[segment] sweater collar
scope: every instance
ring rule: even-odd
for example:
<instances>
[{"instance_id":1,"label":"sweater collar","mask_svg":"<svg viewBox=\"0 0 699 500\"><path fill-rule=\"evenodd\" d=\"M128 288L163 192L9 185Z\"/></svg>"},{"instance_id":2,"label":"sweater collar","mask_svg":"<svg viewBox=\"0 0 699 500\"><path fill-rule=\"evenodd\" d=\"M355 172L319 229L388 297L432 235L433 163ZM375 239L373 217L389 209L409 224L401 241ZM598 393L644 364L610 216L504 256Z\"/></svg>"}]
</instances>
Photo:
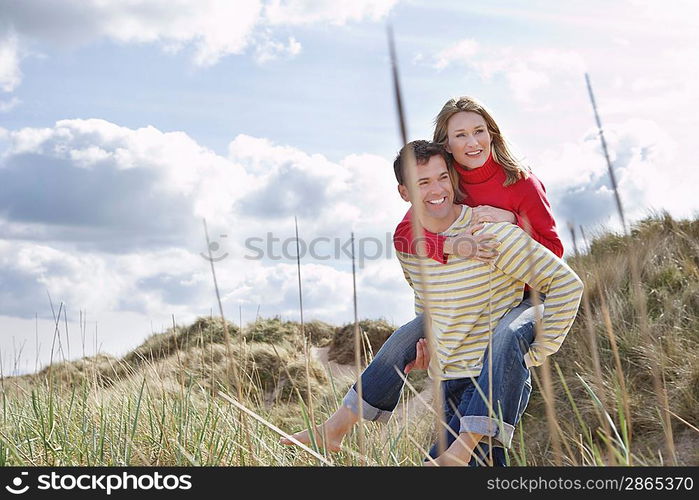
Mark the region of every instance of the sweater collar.
<instances>
[{"instance_id":1,"label":"sweater collar","mask_svg":"<svg viewBox=\"0 0 699 500\"><path fill-rule=\"evenodd\" d=\"M500 167L494 160L491 154L486 161L481 167L474 169L468 169L457 162L453 163L458 172L462 183L469 184L478 184L487 181L497 173Z\"/></svg>"}]
</instances>

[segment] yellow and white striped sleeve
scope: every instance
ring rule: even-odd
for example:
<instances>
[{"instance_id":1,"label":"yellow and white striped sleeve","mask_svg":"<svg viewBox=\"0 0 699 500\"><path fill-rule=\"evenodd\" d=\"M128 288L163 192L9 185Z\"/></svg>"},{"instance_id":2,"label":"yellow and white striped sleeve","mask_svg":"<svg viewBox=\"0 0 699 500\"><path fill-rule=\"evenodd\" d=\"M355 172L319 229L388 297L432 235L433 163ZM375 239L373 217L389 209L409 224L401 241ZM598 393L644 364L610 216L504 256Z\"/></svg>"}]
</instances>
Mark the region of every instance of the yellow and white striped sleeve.
<instances>
[{"instance_id":1,"label":"yellow and white striped sleeve","mask_svg":"<svg viewBox=\"0 0 699 500\"><path fill-rule=\"evenodd\" d=\"M545 247L531 238L517 226L505 223L489 224L483 231L495 233L500 242L499 253L493 264L504 273L518 280L526 283L533 289L545 294L542 328L535 338L525 359L528 366L537 366L542 364L547 356L557 352L571 327L576 315L583 292L583 283L573 270L562 260Z\"/></svg>"}]
</instances>

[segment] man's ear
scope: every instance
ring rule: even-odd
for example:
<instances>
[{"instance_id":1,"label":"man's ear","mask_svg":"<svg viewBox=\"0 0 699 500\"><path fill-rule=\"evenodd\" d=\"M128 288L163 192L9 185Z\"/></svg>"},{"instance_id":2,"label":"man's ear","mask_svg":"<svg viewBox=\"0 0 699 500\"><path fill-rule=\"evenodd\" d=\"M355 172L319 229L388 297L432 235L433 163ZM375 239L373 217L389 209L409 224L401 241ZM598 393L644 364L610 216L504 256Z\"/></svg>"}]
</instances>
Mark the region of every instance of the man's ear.
<instances>
[{"instance_id":1,"label":"man's ear","mask_svg":"<svg viewBox=\"0 0 699 500\"><path fill-rule=\"evenodd\" d=\"M402 199L407 202L410 202L409 193L409 191L407 187L401 184L400 184L396 187L398 187L398 191Z\"/></svg>"}]
</instances>

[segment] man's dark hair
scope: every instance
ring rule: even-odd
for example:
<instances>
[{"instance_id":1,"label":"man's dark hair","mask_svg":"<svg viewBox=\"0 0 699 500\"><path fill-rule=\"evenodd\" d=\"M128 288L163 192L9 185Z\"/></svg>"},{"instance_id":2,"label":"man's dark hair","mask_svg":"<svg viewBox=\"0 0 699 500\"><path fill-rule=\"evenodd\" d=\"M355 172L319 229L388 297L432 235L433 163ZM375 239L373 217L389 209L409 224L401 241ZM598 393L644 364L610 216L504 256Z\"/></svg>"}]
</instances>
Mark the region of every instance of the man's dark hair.
<instances>
[{"instance_id":1,"label":"man's dark hair","mask_svg":"<svg viewBox=\"0 0 699 500\"><path fill-rule=\"evenodd\" d=\"M402 148L395 159L393 164L395 177L400 185L405 185L406 179L404 171L406 160L406 156L409 150L406 148L412 148L417 165L424 165L434 156L439 155L444 159L448 169L451 171L451 159L444 147L436 143L424 140L417 140L409 143Z\"/></svg>"}]
</instances>

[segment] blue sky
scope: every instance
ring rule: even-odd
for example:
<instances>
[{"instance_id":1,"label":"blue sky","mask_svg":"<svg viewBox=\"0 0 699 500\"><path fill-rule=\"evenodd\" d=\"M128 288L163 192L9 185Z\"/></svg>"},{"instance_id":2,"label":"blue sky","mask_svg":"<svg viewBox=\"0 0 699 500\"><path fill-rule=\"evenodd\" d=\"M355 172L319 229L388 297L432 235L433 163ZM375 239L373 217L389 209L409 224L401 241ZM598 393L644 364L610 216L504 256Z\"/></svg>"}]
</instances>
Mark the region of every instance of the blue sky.
<instances>
[{"instance_id":1,"label":"blue sky","mask_svg":"<svg viewBox=\"0 0 699 500\"><path fill-rule=\"evenodd\" d=\"M397 196L389 165L399 145L386 42L386 22L395 30L410 138L428 138L437 110L452 95L473 94L489 106L511 142L545 184L564 242L571 248L565 224L583 225L589 234L615 224L613 202L584 81L585 71L591 75L621 189L622 200L632 221L661 208L680 218L697 212L695 192L699 178L694 157L695 138L699 129L697 9L691 1L675 1L671 10L657 3L631 0L574 2L485 2L253 0L0 1L0 355L5 373L30 370L48 361L54 330L48 296L68 310L68 328L60 327L65 348L58 358L92 354L96 346L106 352L121 354L173 321L188 322L216 307L200 222L206 216L220 255L229 254L216 264L227 316L245 323L259 315L297 319L296 268L292 259L250 259L250 238L278 237L277 251L292 234L294 214L307 244L315 240L322 257L305 255L303 269L306 315L339 324L352 320L350 260L323 257L336 243L317 238L336 238L340 247L354 230L368 254L392 231L407 207ZM358 275L359 315L405 322L412 314L411 293L394 258L365 261ZM80 310L88 315L84 329L79 323Z\"/></svg>"}]
</instances>

